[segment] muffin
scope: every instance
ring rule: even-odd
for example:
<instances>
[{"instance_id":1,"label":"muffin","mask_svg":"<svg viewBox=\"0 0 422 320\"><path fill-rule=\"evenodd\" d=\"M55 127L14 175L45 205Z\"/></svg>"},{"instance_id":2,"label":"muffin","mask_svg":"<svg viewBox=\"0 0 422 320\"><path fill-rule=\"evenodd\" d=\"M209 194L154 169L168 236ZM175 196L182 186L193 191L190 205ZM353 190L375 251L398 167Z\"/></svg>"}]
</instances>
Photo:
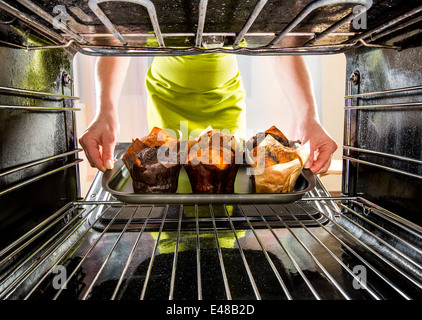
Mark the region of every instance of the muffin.
<instances>
[{"instance_id":1,"label":"muffin","mask_svg":"<svg viewBox=\"0 0 422 320\"><path fill-rule=\"evenodd\" d=\"M251 170L247 170L251 177L254 192L259 193L288 193L293 192L296 182L310 154L309 142L302 146L297 142L290 142L279 129L274 126L262 133L260 133L248 140L246 147L246 158Z\"/></svg>"},{"instance_id":2,"label":"muffin","mask_svg":"<svg viewBox=\"0 0 422 320\"><path fill-rule=\"evenodd\" d=\"M242 143L236 137L212 128L207 128L204 132L195 139L190 139L188 143L187 158L184 166L190 181L193 193L234 193L234 183L238 169L243 160L243 150Z\"/></svg>"},{"instance_id":3,"label":"muffin","mask_svg":"<svg viewBox=\"0 0 422 320\"><path fill-rule=\"evenodd\" d=\"M155 126L148 135L140 139L135 139L124 155L122 159L128 170L132 178L133 184L133 189L135 193L176 193L178 185L178 178L181 167L179 153L179 148L180 144L178 140L167 132Z\"/></svg>"}]
</instances>

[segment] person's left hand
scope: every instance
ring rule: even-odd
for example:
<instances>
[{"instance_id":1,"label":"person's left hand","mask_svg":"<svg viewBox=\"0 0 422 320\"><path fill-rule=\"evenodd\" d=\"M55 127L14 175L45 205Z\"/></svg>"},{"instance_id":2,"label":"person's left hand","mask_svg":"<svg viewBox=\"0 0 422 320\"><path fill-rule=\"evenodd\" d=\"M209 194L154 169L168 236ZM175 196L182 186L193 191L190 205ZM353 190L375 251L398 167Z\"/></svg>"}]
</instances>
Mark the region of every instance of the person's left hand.
<instances>
[{"instance_id":1,"label":"person's left hand","mask_svg":"<svg viewBox=\"0 0 422 320\"><path fill-rule=\"evenodd\" d=\"M331 163L331 159L333 154L337 148L337 144L325 129L316 121L310 121L300 127L301 133L301 141L302 145L309 141L310 143L310 151L311 151L309 159L305 165L308 168L315 174L326 173Z\"/></svg>"}]
</instances>

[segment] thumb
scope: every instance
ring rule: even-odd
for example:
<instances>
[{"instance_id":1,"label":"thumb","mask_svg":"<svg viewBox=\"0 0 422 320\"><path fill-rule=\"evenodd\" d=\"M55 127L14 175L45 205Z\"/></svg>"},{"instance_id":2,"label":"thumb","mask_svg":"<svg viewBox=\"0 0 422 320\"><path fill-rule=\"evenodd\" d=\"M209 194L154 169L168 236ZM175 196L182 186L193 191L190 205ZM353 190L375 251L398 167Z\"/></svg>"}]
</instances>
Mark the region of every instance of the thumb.
<instances>
[{"instance_id":1,"label":"thumb","mask_svg":"<svg viewBox=\"0 0 422 320\"><path fill-rule=\"evenodd\" d=\"M304 165L304 168L308 168L308 169L312 167L314 160L315 156L314 151L315 151L315 147L312 141L308 139L300 144L304 145L307 142L309 142L309 155L308 159Z\"/></svg>"},{"instance_id":2,"label":"thumb","mask_svg":"<svg viewBox=\"0 0 422 320\"><path fill-rule=\"evenodd\" d=\"M102 158L104 166L107 169L113 169L114 165L114 155L115 143L106 143L108 144L104 144L102 150Z\"/></svg>"}]
</instances>

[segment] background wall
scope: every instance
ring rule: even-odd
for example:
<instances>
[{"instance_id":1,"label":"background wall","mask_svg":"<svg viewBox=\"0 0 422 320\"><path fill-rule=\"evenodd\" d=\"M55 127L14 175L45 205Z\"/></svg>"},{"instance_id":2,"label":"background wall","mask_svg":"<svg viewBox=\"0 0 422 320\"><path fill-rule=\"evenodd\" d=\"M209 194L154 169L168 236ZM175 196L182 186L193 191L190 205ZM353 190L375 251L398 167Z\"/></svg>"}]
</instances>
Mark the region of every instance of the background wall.
<instances>
[{"instance_id":1,"label":"background wall","mask_svg":"<svg viewBox=\"0 0 422 320\"><path fill-rule=\"evenodd\" d=\"M345 55L332 55L330 56L305 56L312 77L315 100L318 106L320 120L322 124L339 145L339 149L334 154L330 174L320 176L329 191L340 192L341 177L338 173L341 168L341 147L343 140L343 116L345 81ZM254 132L262 131L275 124L284 132L286 136L293 139L295 123L288 115L280 112L280 108L286 100L278 88L276 78L278 70L275 70L269 66L270 62L268 57L238 56L238 61L246 92L246 127ZM119 101L119 111L121 127L119 142L130 142L133 138L142 137L148 133L146 118L146 94L144 80L151 58L131 58L129 69ZM75 93L80 98L75 105L83 110L77 113L77 130L79 137L95 116L96 102L96 95L94 79L94 68L97 57L85 56L76 54L74 63ZM89 166L84 154L80 155L86 160L80 165L82 194L86 194L89 186L97 171Z\"/></svg>"}]
</instances>

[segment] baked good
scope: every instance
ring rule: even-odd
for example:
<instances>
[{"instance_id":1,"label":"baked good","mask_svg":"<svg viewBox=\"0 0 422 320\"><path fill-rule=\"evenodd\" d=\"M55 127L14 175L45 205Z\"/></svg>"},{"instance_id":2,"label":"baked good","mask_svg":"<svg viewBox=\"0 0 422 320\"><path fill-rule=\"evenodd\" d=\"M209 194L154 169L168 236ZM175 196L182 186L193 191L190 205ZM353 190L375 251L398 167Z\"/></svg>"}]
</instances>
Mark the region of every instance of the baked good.
<instances>
[{"instance_id":1,"label":"baked good","mask_svg":"<svg viewBox=\"0 0 422 320\"><path fill-rule=\"evenodd\" d=\"M187 158L184 167L188 175L191 185L193 193L234 193L234 184L237 172L240 164L243 160L243 144L237 137L209 127L205 130L195 139L190 139L188 143Z\"/></svg>"},{"instance_id":2,"label":"baked good","mask_svg":"<svg viewBox=\"0 0 422 320\"><path fill-rule=\"evenodd\" d=\"M262 133L260 133L248 140L246 147L246 158L251 170L247 170L251 177L253 189L257 193L288 193L293 191L296 182L310 154L309 141L302 146L296 141L289 141L281 131L274 126Z\"/></svg>"},{"instance_id":3,"label":"baked good","mask_svg":"<svg viewBox=\"0 0 422 320\"><path fill-rule=\"evenodd\" d=\"M128 170L132 178L133 184L134 193L176 193L178 185L178 178L181 166L180 163L179 150L180 144L178 140L167 132L155 126L148 135L140 139L135 139L124 155L122 159Z\"/></svg>"}]
</instances>

